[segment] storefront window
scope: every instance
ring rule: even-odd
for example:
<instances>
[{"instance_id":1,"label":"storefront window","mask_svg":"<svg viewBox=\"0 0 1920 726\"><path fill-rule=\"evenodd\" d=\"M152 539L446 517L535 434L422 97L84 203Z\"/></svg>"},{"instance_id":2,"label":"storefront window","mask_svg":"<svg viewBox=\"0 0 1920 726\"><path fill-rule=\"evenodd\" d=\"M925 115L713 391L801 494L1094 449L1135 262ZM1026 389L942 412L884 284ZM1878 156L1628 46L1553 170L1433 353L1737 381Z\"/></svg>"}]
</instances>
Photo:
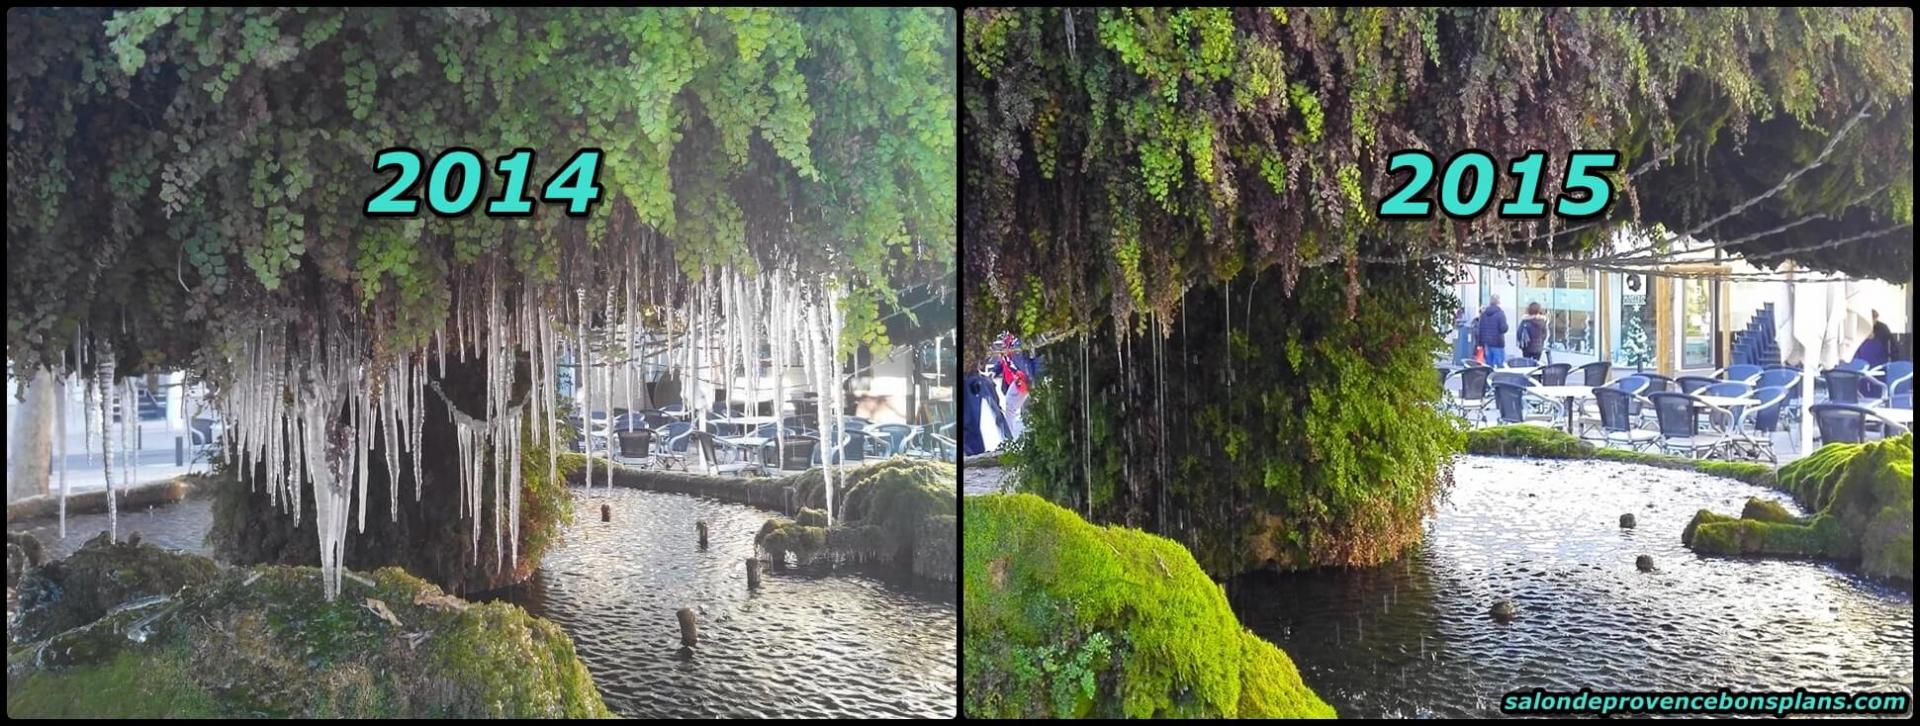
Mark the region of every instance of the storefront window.
<instances>
[{"instance_id":1,"label":"storefront window","mask_svg":"<svg viewBox=\"0 0 1920 726\"><path fill-rule=\"evenodd\" d=\"M1591 355L1595 353L1597 313L1593 276L1585 269L1565 269L1561 270L1530 270L1522 272L1518 293L1519 301L1515 314L1522 317L1532 303L1539 303L1548 319L1548 350Z\"/></svg>"},{"instance_id":2,"label":"storefront window","mask_svg":"<svg viewBox=\"0 0 1920 726\"><path fill-rule=\"evenodd\" d=\"M1629 367L1637 369L1654 367L1656 363L1656 315L1651 278L1644 274L1616 274L1610 284L1613 319L1619 322L1611 326L1610 348L1615 366Z\"/></svg>"},{"instance_id":3,"label":"storefront window","mask_svg":"<svg viewBox=\"0 0 1920 726\"><path fill-rule=\"evenodd\" d=\"M1714 366L1713 344L1712 303L1711 295L1713 282L1709 280L1684 279L1678 281L1681 289L1683 311L1680 322L1681 348L1682 356L1681 367L1686 369L1705 368Z\"/></svg>"}]
</instances>

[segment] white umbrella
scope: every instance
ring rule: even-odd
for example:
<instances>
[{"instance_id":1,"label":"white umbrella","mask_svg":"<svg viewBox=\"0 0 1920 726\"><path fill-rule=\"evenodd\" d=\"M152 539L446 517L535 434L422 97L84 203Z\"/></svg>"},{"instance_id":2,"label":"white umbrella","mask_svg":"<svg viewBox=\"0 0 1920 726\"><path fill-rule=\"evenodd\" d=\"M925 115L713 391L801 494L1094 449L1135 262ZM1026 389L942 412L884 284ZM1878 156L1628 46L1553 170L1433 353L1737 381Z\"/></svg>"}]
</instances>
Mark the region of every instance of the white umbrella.
<instances>
[{"instance_id":1,"label":"white umbrella","mask_svg":"<svg viewBox=\"0 0 1920 726\"><path fill-rule=\"evenodd\" d=\"M1805 271L1795 269L1795 282L1790 282L1781 321L1776 328L1783 363L1799 363L1802 371L1800 403L1801 438L1799 451L1810 452L1813 440L1813 423L1809 411L1814 396L1814 378L1820 371L1840 363L1849 344L1858 338L1863 316L1853 309L1857 292L1852 281L1809 283L1802 282Z\"/></svg>"}]
</instances>

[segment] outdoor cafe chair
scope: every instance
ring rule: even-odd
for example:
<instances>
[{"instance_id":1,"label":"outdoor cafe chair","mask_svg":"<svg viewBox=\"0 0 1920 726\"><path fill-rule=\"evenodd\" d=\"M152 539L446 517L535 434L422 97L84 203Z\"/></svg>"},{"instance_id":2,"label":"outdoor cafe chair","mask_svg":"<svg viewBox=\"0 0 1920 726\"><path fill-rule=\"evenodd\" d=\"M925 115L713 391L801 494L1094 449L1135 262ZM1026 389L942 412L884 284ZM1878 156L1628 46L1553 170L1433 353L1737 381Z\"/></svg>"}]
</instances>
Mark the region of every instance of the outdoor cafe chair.
<instances>
[{"instance_id":1,"label":"outdoor cafe chair","mask_svg":"<svg viewBox=\"0 0 1920 726\"><path fill-rule=\"evenodd\" d=\"M1535 359L1524 357L1511 357L1504 360L1503 368L1528 368L1535 367L1539 365Z\"/></svg>"},{"instance_id":2,"label":"outdoor cafe chair","mask_svg":"<svg viewBox=\"0 0 1920 726\"><path fill-rule=\"evenodd\" d=\"M1576 369L1579 373L1582 385L1593 386L1599 386L1606 385L1610 373L1611 363L1607 361L1596 361L1582 365Z\"/></svg>"},{"instance_id":3,"label":"outdoor cafe chair","mask_svg":"<svg viewBox=\"0 0 1920 726\"><path fill-rule=\"evenodd\" d=\"M639 428L639 429L619 431L617 435L618 446L617 454L612 458L618 463L646 468L650 468L656 463L651 446L656 434L651 429Z\"/></svg>"},{"instance_id":4,"label":"outdoor cafe chair","mask_svg":"<svg viewBox=\"0 0 1920 726\"><path fill-rule=\"evenodd\" d=\"M1658 392L1675 392L1680 391L1680 386L1671 378L1657 373L1640 372L1633 374L1648 381L1648 386L1642 395Z\"/></svg>"},{"instance_id":5,"label":"outdoor cafe chair","mask_svg":"<svg viewBox=\"0 0 1920 726\"><path fill-rule=\"evenodd\" d=\"M1717 431L1701 432L1698 422L1701 411L1723 414L1731 421L1731 414L1724 409L1708 404L1691 394L1664 391L1651 393L1648 398L1655 412L1661 447L1666 453L1682 453L1692 458L1700 458L1702 451L1709 457L1721 453L1727 443L1727 436Z\"/></svg>"},{"instance_id":6,"label":"outdoor cafe chair","mask_svg":"<svg viewBox=\"0 0 1920 726\"><path fill-rule=\"evenodd\" d=\"M1869 400L1879 398L1885 386L1874 380L1863 371L1845 368L1834 368L1823 372L1828 391L1828 401L1836 403L1860 404L1864 394Z\"/></svg>"},{"instance_id":7,"label":"outdoor cafe chair","mask_svg":"<svg viewBox=\"0 0 1920 726\"><path fill-rule=\"evenodd\" d=\"M1542 385L1556 386L1565 385L1571 369L1571 364L1565 363L1555 363L1542 366L1534 371L1534 375Z\"/></svg>"},{"instance_id":8,"label":"outdoor cafe chair","mask_svg":"<svg viewBox=\"0 0 1920 726\"><path fill-rule=\"evenodd\" d=\"M1847 403L1824 402L1812 405L1808 410L1818 428L1819 437L1823 445L1833 443L1862 443L1866 441L1866 423L1876 415L1864 407Z\"/></svg>"},{"instance_id":9,"label":"outdoor cafe chair","mask_svg":"<svg viewBox=\"0 0 1920 726\"><path fill-rule=\"evenodd\" d=\"M1746 423L1741 427L1749 435L1739 443L1750 448L1756 456L1763 454L1769 462L1777 464L1778 460L1773 449L1772 434L1778 429L1783 405L1787 398L1787 390L1780 388L1761 388L1751 392L1748 396L1759 401L1756 405L1736 408L1736 414Z\"/></svg>"},{"instance_id":10,"label":"outdoor cafe chair","mask_svg":"<svg viewBox=\"0 0 1920 726\"><path fill-rule=\"evenodd\" d=\"M1701 376L1685 375L1675 379L1681 393L1697 394L1705 388L1722 382L1719 378Z\"/></svg>"},{"instance_id":11,"label":"outdoor cafe chair","mask_svg":"<svg viewBox=\"0 0 1920 726\"><path fill-rule=\"evenodd\" d=\"M1660 434L1635 427L1636 412L1643 400L1633 392L1623 387L1602 386L1594 388L1595 406L1599 415L1599 426L1603 442L1610 446L1621 446L1638 451L1657 445Z\"/></svg>"},{"instance_id":12,"label":"outdoor cafe chair","mask_svg":"<svg viewBox=\"0 0 1920 726\"><path fill-rule=\"evenodd\" d=\"M1735 364L1722 369L1716 373L1717 377L1729 381L1741 381L1750 382L1764 371L1760 366L1749 364Z\"/></svg>"},{"instance_id":13,"label":"outdoor cafe chair","mask_svg":"<svg viewBox=\"0 0 1920 726\"><path fill-rule=\"evenodd\" d=\"M729 474L736 475L743 472L756 470L756 465L738 460L739 447L724 441L709 432L694 431L689 434L697 448L699 459L705 474ZM730 453L729 461L722 463L718 452L724 449Z\"/></svg>"},{"instance_id":14,"label":"outdoor cafe chair","mask_svg":"<svg viewBox=\"0 0 1920 726\"><path fill-rule=\"evenodd\" d=\"M1561 410L1561 403L1535 395L1525 387L1505 382L1495 382L1493 388L1499 422L1503 424L1526 424L1553 427L1554 416L1550 414L1539 414L1528 411L1529 405L1537 409L1542 408L1541 403L1555 411Z\"/></svg>"},{"instance_id":15,"label":"outdoor cafe chair","mask_svg":"<svg viewBox=\"0 0 1920 726\"><path fill-rule=\"evenodd\" d=\"M1476 418L1483 418L1485 408L1488 403L1488 381L1493 369L1482 367L1466 367L1453 372L1460 377L1461 387L1458 393L1447 391L1448 405L1465 418L1471 411Z\"/></svg>"}]
</instances>

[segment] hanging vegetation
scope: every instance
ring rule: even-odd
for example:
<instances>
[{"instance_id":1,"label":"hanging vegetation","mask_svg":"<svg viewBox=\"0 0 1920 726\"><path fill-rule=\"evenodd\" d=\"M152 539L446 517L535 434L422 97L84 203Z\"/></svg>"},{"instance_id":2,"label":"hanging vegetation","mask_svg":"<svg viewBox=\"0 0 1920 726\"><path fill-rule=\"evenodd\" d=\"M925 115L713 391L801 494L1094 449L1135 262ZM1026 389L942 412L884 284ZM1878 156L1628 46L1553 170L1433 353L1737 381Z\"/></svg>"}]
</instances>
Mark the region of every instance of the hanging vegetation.
<instances>
[{"instance_id":1,"label":"hanging vegetation","mask_svg":"<svg viewBox=\"0 0 1920 726\"><path fill-rule=\"evenodd\" d=\"M1576 256L1593 253L1623 223L1721 240L1764 265L1793 259L1815 268L1904 281L1912 275L1912 11L1904 8L1352 8L1296 9L969 9L963 46L966 268L972 354L1002 325L1024 334L1068 331L1101 318L1132 326L1147 312L1169 318L1188 288L1275 266L1282 299L1311 266L1346 267L1349 298L1367 294L1353 257L1407 258L1440 254ZM1603 223L1446 219L1382 222L1374 210L1408 175L1386 171L1390 152L1423 148L1442 160L1473 147L1504 163L1534 149L1547 152L1541 190L1561 191L1569 151L1608 148L1623 153L1621 171L1608 175L1621 194ZM1515 197L1514 179L1502 173L1494 198Z\"/></svg>"},{"instance_id":2,"label":"hanging vegetation","mask_svg":"<svg viewBox=\"0 0 1920 726\"><path fill-rule=\"evenodd\" d=\"M24 10L8 16L8 350L16 368L79 371L116 393L118 377L185 367L214 387L245 482L295 520L312 515L332 596L349 524L364 532L369 493L385 493L395 517L406 494L456 498L474 559L484 533L494 555L516 561L522 466L495 465L544 448L552 480L563 359L593 407L610 408L611 375L577 376L577 364L630 367L643 353L668 359L671 370L732 380L771 341L776 365L804 363L809 387L828 389L852 347L886 343L878 311L899 289L947 274L954 254L954 13L947 9L252 9ZM369 199L391 185L395 172L375 170L378 151L409 146L430 160L455 147L472 148L489 165L521 148L533 150L528 195L578 150L601 150L597 195L584 218L538 208L529 216L367 217ZM421 442L452 440L459 466L422 472ZM450 358L471 379L441 387ZM369 470L397 481L370 490ZM492 175L486 196L505 195Z\"/></svg>"}]
</instances>

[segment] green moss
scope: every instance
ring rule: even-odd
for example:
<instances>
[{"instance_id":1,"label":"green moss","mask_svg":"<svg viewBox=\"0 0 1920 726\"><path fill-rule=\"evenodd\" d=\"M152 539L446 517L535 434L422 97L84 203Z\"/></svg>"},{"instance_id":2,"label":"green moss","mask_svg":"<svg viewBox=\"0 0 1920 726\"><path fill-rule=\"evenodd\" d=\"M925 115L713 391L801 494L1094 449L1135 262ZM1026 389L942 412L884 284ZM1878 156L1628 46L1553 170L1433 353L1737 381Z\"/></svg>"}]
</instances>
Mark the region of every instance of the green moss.
<instances>
[{"instance_id":1,"label":"green moss","mask_svg":"<svg viewBox=\"0 0 1920 726\"><path fill-rule=\"evenodd\" d=\"M965 707L969 717L1007 717L1047 715L1152 716L1332 717L1333 710L1311 692L1282 652L1241 627L1220 590L1178 543L1135 530L1091 525L1070 512L1029 494L969 497L965 504L963 555ZM1111 645L1108 654L1099 654L1101 638Z\"/></svg>"},{"instance_id":2,"label":"green moss","mask_svg":"<svg viewBox=\"0 0 1920 726\"><path fill-rule=\"evenodd\" d=\"M1683 530L1682 539L1684 545L1692 545L1697 528L1704 524L1737 521L1738 518L1718 514L1706 509L1700 509L1689 523Z\"/></svg>"},{"instance_id":3,"label":"green moss","mask_svg":"<svg viewBox=\"0 0 1920 726\"><path fill-rule=\"evenodd\" d=\"M1523 456L1543 458L1591 458L1595 452L1595 447L1561 430L1542 426L1516 424L1473 429L1466 434L1466 452L1472 454L1506 456Z\"/></svg>"},{"instance_id":4,"label":"green moss","mask_svg":"<svg viewBox=\"0 0 1920 726\"><path fill-rule=\"evenodd\" d=\"M217 576L219 567L206 558L169 551L155 546L110 542L104 531L66 558L50 562L25 574L19 586L20 616L12 634L19 640L41 640L63 631L101 619L115 606L126 601L155 596L170 596L187 586L205 582Z\"/></svg>"},{"instance_id":5,"label":"green moss","mask_svg":"<svg viewBox=\"0 0 1920 726\"><path fill-rule=\"evenodd\" d=\"M1694 532L1690 546L1697 552L1712 554L1764 555L1833 558L1846 558L1852 547L1849 539L1831 516L1817 516L1809 523L1780 523L1747 519L1701 523Z\"/></svg>"},{"instance_id":6,"label":"green moss","mask_svg":"<svg viewBox=\"0 0 1920 726\"><path fill-rule=\"evenodd\" d=\"M1764 486L1774 486L1776 469L1768 465L1752 462L1706 461L1668 455L1596 446L1561 430L1542 426L1518 424L1479 428L1468 432L1466 451L1470 454L1569 459L1596 459L1699 472Z\"/></svg>"},{"instance_id":7,"label":"green moss","mask_svg":"<svg viewBox=\"0 0 1920 726\"><path fill-rule=\"evenodd\" d=\"M828 523L824 511L812 508L802 508L796 516L796 522L802 525L814 527L826 527Z\"/></svg>"},{"instance_id":8,"label":"green moss","mask_svg":"<svg viewBox=\"0 0 1920 726\"><path fill-rule=\"evenodd\" d=\"M148 718L213 717L224 715L215 695L191 679L192 664L187 660L184 649L175 648L148 656L123 650L104 662L62 670L32 670L17 684L9 682L7 704L8 718L55 717L144 717Z\"/></svg>"},{"instance_id":9,"label":"green moss","mask_svg":"<svg viewBox=\"0 0 1920 726\"><path fill-rule=\"evenodd\" d=\"M1805 523L1787 514L1779 505L1759 499L1749 500L1739 521L1702 511L1683 534L1683 543L1702 553L1807 556L1859 563L1862 572L1871 576L1912 583L1912 435L1862 444L1831 444L1779 470L1776 484L1793 494L1805 507L1818 513Z\"/></svg>"},{"instance_id":10,"label":"green moss","mask_svg":"<svg viewBox=\"0 0 1920 726\"><path fill-rule=\"evenodd\" d=\"M1006 457L1015 468L1013 486L1103 522L1146 523L1178 535L1207 572L1223 577L1270 565L1285 567L1374 565L1399 557L1417 542L1465 439L1459 420L1434 406L1443 394L1430 363L1436 340L1426 328L1433 311L1448 303L1441 275L1420 266L1366 266L1349 272L1330 265L1256 277L1252 268L1266 264L1236 252L1204 260L1181 255L1141 261L1156 288L1184 266L1226 273L1199 285L1166 287L1148 297L1154 321L1131 325L1121 310L1113 323L1085 327L1085 364L1052 367L1025 407L1026 431ZM1080 352L1064 348L1059 352L1079 362ZM1286 234L1288 245L1308 243Z\"/></svg>"},{"instance_id":11,"label":"green moss","mask_svg":"<svg viewBox=\"0 0 1920 726\"><path fill-rule=\"evenodd\" d=\"M1779 503L1757 497L1750 497L1743 508L1740 518L1764 522L1797 524L1802 522L1800 518L1791 514Z\"/></svg>"},{"instance_id":12,"label":"green moss","mask_svg":"<svg viewBox=\"0 0 1920 726\"><path fill-rule=\"evenodd\" d=\"M370 573L371 586L349 577L335 602L322 599L319 573L315 568L264 566L228 570L161 603L119 612L31 646L32 658L10 652L9 715L50 715L350 717L584 717L609 715L568 637L555 626L506 603L470 604L448 596L437 587L394 567ZM119 684L130 673L142 673L152 687L128 688ZM400 622L397 626L374 612L369 601L377 601ZM103 693L93 700L73 694Z\"/></svg>"}]
</instances>

